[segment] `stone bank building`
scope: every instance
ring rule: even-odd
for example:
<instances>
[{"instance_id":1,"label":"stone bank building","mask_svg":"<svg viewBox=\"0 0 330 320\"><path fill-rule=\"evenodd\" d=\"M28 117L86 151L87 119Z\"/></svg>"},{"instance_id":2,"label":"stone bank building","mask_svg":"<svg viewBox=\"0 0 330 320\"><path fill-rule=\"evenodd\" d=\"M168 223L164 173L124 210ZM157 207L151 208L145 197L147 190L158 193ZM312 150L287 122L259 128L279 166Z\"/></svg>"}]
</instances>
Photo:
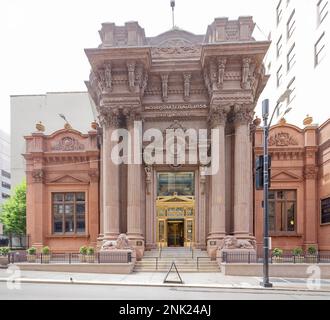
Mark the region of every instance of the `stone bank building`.
<instances>
[{"instance_id":1,"label":"stone bank building","mask_svg":"<svg viewBox=\"0 0 330 320\"><path fill-rule=\"evenodd\" d=\"M47 244L54 252L77 251L81 245L100 246L104 240L114 240L122 233L126 233L140 258L147 251L161 246L172 247L193 246L207 251L213 257L227 235L231 235L242 241L247 241L256 249L262 249L262 193L254 188L254 158L262 152L262 131L254 119L254 111L257 101L267 82L263 60L270 45L269 41L256 41L252 36L255 25L251 17L241 17L233 21L223 18L216 18L203 35L196 35L176 28L154 37L147 37L138 22L129 22L122 26L104 22L100 31L101 43L98 48L84 50L92 67L87 87L98 114L97 123L93 123L90 132L78 132L68 124L64 128L49 135L44 135L42 126L38 125L38 131L26 137L26 168L28 189L27 198L27 229L33 246L39 248ZM319 127L307 122L305 129L300 129L283 122L271 129L270 150L273 157L271 204L271 227L274 245L287 249L297 246L306 247L313 244L323 250L330 250L330 125L329 121ZM154 128L164 132L168 129L218 129L219 170L215 175L205 176L204 164L127 164L115 165L110 155L115 143L111 139L112 133L119 128L125 128L134 136L134 121L142 121L142 132Z\"/></svg>"}]
</instances>

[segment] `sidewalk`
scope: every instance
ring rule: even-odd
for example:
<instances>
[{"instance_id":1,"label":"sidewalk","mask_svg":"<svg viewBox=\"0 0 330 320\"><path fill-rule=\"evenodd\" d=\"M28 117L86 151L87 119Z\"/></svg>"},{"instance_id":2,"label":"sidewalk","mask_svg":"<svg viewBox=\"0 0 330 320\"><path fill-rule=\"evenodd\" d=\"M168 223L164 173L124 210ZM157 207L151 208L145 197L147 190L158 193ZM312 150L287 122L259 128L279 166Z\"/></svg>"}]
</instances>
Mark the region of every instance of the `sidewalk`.
<instances>
[{"instance_id":1,"label":"sidewalk","mask_svg":"<svg viewBox=\"0 0 330 320\"><path fill-rule=\"evenodd\" d=\"M261 278L257 277L241 277L225 276L220 273L184 273L180 274L184 284L175 284L163 283L166 273L134 273L127 275L105 274L70 273L50 272L22 271L15 269L0 269L0 282L12 281L26 283L49 283L72 284L110 285L117 286L172 286L176 287L181 286L195 288L214 288L243 289L268 290L260 287ZM321 280L320 287L314 286L308 288L308 282L304 279L272 278L271 281L274 285L273 289L280 290L307 290L330 292L330 280ZM171 274L170 279L178 279Z\"/></svg>"}]
</instances>

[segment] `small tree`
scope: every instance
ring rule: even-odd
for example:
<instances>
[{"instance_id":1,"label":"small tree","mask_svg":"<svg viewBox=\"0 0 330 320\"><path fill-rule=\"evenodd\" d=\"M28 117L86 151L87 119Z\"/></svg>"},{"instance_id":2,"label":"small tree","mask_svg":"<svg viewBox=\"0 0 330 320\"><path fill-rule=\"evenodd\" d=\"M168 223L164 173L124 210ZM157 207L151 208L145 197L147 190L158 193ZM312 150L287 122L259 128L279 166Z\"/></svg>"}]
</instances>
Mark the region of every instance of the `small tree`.
<instances>
[{"instance_id":1,"label":"small tree","mask_svg":"<svg viewBox=\"0 0 330 320\"><path fill-rule=\"evenodd\" d=\"M14 191L12 196L2 205L1 210L0 217L0 221L4 226L4 232L7 234L13 234L22 235L26 234L26 183L24 180L21 184L16 187Z\"/></svg>"}]
</instances>

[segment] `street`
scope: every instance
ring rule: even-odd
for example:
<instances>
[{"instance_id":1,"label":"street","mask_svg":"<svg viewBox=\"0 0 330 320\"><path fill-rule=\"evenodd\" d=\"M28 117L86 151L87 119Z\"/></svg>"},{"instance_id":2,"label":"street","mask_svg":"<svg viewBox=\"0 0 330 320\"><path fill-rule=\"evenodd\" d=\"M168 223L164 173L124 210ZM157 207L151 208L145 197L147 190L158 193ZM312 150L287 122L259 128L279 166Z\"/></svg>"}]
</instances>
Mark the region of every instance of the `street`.
<instances>
[{"instance_id":1,"label":"street","mask_svg":"<svg viewBox=\"0 0 330 320\"><path fill-rule=\"evenodd\" d=\"M58 284L34 284L26 283L9 285L13 289L8 289L6 282L0 282L0 300L98 300L198 300L330 300L330 293L322 292L277 291L275 290L268 291L248 289L243 290L239 289L204 289L181 287L143 287L96 285Z\"/></svg>"}]
</instances>

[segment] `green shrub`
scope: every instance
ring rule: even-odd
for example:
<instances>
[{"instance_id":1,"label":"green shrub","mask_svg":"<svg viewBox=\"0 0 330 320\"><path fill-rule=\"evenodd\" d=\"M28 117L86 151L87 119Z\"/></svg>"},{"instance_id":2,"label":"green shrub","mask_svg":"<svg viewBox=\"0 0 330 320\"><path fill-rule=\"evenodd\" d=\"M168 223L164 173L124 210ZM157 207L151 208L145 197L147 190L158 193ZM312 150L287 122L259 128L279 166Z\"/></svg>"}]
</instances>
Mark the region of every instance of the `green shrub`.
<instances>
[{"instance_id":1,"label":"green shrub","mask_svg":"<svg viewBox=\"0 0 330 320\"><path fill-rule=\"evenodd\" d=\"M87 255L91 255L89 256L94 255L95 251L96 250L92 247L88 247L87 250Z\"/></svg>"},{"instance_id":2,"label":"green shrub","mask_svg":"<svg viewBox=\"0 0 330 320\"><path fill-rule=\"evenodd\" d=\"M29 247L26 251L28 255L36 255L37 250L35 249L37 248L32 247L30 249Z\"/></svg>"},{"instance_id":3,"label":"green shrub","mask_svg":"<svg viewBox=\"0 0 330 320\"><path fill-rule=\"evenodd\" d=\"M81 246L83 247L80 247L79 253L83 255L87 255L88 248L85 246Z\"/></svg>"},{"instance_id":4,"label":"green shrub","mask_svg":"<svg viewBox=\"0 0 330 320\"><path fill-rule=\"evenodd\" d=\"M50 253L50 248L47 246L46 246L42 248L42 254L47 255L51 254Z\"/></svg>"},{"instance_id":5,"label":"green shrub","mask_svg":"<svg viewBox=\"0 0 330 320\"><path fill-rule=\"evenodd\" d=\"M296 248L294 248L292 252L294 256L301 256L303 253L303 249L298 247Z\"/></svg>"},{"instance_id":6,"label":"green shrub","mask_svg":"<svg viewBox=\"0 0 330 320\"><path fill-rule=\"evenodd\" d=\"M7 256L9 254L10 250L8 247L1 247L0 250L0 256Z\"/></svg>"},{"instance_id":7,"label":"green shrub","mask_svg":"<svg viewBox=\"0 0 330 320\"><path fill-rule=\"evenodd\" d=\"M318 252L317 251L316 247L312 246L311 246L309 247L308 247L307 251L309 255L314 255Z\"/></svg>"},{"instance_id":8,"label":"green shrub","mask_svg":"<svg viewBox=\"0 0 330 320\"><path fill-rule=\"evenodd\" d=\"M273 251L273 256L277 257L281 257L283 254L283 250L278 248L275 248Z\"/></svg>"}]
</instances>

